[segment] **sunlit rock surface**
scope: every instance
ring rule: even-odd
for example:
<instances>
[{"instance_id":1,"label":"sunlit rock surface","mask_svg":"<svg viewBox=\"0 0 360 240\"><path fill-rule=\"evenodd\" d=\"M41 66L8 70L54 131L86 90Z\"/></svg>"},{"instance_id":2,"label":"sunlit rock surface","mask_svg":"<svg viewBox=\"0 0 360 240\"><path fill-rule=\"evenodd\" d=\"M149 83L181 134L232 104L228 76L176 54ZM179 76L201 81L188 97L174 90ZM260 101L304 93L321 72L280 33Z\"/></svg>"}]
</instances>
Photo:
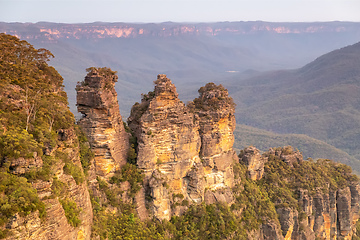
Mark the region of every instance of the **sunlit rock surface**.
<instances>
[{"instance_id":1,"label":"sunlit rock surface","mask_svg":"<svg viewBox=\"0 0 360 240\"><path fill-rule=\"evenodd\" d=\"M185 201L189 203L199 203L203 201L210 202L218 201L231 202L233 197L230 191L214 193L220 189L229 189L233 184L233 174L231 165L237 157L232 147L234 140L233 133L235 126L234 107L220 102L217 109L211 109L205 110L197 108L196 104L186 105L179 100L175 87L165 75L158 75L153 92L143 95L141 103L136 103L133 107L128 122L130 127L134 132L138 142L138 158L137 163L139 168L143 169L146 176L144 184L147 193L151 199L149 203L151 212L159 219L169 219L173 215L182 211L175 196L182 196L180 205L186 205ZM200 97L205 103L215 97L220 96L214 88L210 91L204 90ZM224 93L224 98L232 103L232 99L228 98L226 89L221 89ZM212 193L205 194L208 190ZM172 204L177 206L171 208Z\"/></svg>"}]
</instances>

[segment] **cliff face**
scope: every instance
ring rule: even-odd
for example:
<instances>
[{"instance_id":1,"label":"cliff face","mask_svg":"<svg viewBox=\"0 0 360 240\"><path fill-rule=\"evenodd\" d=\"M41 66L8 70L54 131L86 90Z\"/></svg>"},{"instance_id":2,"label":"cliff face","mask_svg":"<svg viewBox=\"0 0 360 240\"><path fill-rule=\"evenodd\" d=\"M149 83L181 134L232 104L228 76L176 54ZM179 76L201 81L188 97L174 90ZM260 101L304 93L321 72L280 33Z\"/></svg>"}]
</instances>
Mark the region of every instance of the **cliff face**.
<instances>
[{"instance_id":1,"label":"cliff face","mask_svg":"<svg viewBox=\"0 0 360 240\"><path fill-rule=\"evenodd\" d=\"M303 166L307 164L303 159L301 153L297 151L293 151L291 147L272 149L260 156L258 149L251 147L244 150L240 156L240 162L243 162L247 167L247 175L254 180L260 180L264 177L262 181L274 178L273 174L269 167L269 162L274 161L275 158L284 163L289 175L284 176L288 189L292 189L296 194L294 199L297 203L297 208L291 207L291 199L287 198L287 202L282 202L281 197L277 198L276 202L277 206L276 211L279 217L279 221L283 235L276 238L281 239L297 239L301 240L320 239L351 239L355 231L355 225L359 218L359 205L360 201L359 194L360 186L358 181L349 179L347 184L339 182L336 188L329 179L322 185L314 186L310 188L305 188L306 184L312 184L307 182L304 186L300 182L305 180L293 175L293 173L298 172L305 178L309 176L313 170ZM328 174L318 172L316 181L322 181L322 177ZM276 181L272 180L272 187L277 188L281 188ZM319 165L327 165L331 162L319 162ZM334 168L341 168L343 167L335 164ZM313 179L307 179L308 182L315 180ZM308 172L303 172L304 167ZM349 170L343 169L344 173ZM294 179L290 180L292 174ZM296 186L292 185L294 182Z\"/></svg>"},{"instance_id":2,"label":"cliff face","mask_svg":"<svg viewBox=\"0 0 360 240\"><path fill-rule=\"evenodd\" d=\"M359 218L359 184L355 184L335 191L330 189L328 193L318 192L312 196L306 191L300 191L299 201L302 208L301 210L305 213L305 219L299 222L299 227L294 224L289 224L287 231L288 236L298 236L302 239L314 239L314 236L323 239L352 239L356 222ZM289 214L282 214L283 222L286 222L293 217ZM302 232L298 230L302 228Z\"/></svg>"},{"instance_id":3,"label":"cliff face","mask_svg":"<svg viewBox=\"0 0 360 240\"><path fill-rule=\"evenodd\" d=\"M114 88L117 77L110 69L103 69L90 69L84 81L77 86L77 101L78 111L83 114L78 124L80 125L88 137L92 149L95 155L94 166L95 164L95 174L104 177L109 178L117 170L126 163L129 146L129 136L125 131L121 116L119 111L119 107L117 99L117 94Z\"/></svg>"},{"instance_id":4,"label":"cliff face","mask_svg":"<svg viewBox=\"0 0 360 240\"><path fill-rule=\"evenodd\" d=\"M32 185L36 189L40 200L45 204L46 216L45 218L40 219L39 212L32 213L24 217L16 213L9 221L5 227L12 233L5 239L41 239L45 240L50 239L76 239L81 240L90 239L93 215L90 198L86 182L76 182L73 176L64 172L64 162L60 161L55 161L51 171L55 172L54 178L47 180L40 179L33 181ZM68 157L68 161L77 166L80 174L83 175L79 155L79 148L75 147L77 144L77 137L73 129L59 130L59 142L52 153L48 152L47 156L57 159L55 151L65 153ZM64 206L62 202L65 199L76 204L76 208L80 210L77 217L81 223L75 226L68 221L67 217L68 211L64 210ZM13 167L16 163L13 173L18 175L29 173L32 169L31 164L26 167L22 163L26 164L33 161L28 159L25 162L23 158L12 161ZM60 185L62 186L61 195L57 195L54 191ZM36 160L37 156L34 161L42 164L37 165L38 168L44 167L42 161Z\"/></svg>"},{"instance_id":5,"label":"cliff face","mask_svg":"<svg viewBox=\"0 0 360 240\"><path fill-rule=\"evenodd\" d=\"M219 201L232 202L232 196L231 191L224 191L224 193L214 193L206 190L229 189L233 183L233 177L231 165L232 161L238 157L232 149L233 139L232 133L235 122L232 109L213 111L196 111L195 107L188 107L178 99L178 95L175 87L165 75L159 75L155 83L155 90L143 96L142 102L134 105L128 120L129 126L133 131L138 141L138 154L137 163L139 167L144 170L145 176L144 184L146 192L152 198L149 202L151 212L159 219L169 219L172 215L181 213L189 202L199 203L205 200L209 202Z\"/></svg>"}]
</instances>

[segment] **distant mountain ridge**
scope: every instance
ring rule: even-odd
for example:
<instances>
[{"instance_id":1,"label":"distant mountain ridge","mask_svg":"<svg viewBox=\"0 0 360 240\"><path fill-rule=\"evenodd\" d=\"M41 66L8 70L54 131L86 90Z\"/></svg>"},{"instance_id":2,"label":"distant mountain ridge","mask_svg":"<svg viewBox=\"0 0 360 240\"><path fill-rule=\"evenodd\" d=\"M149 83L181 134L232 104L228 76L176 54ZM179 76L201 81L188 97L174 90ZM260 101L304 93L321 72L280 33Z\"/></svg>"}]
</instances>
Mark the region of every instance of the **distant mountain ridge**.
<instances>
[{"instance_id":1,"label":"distant mountain ridge","mask_svg":"<svg viewBox=\"0 0 360 240\"><path fill-rule=\"evenodd\" d=\"M118 72L119 80L115 87L118 94L120 110L124 118L129 117L130 108L140 94L151 88L155 76L159 73L167 74L177 86L180 99L185 102L197 96L196 89L208 82L218 82L223 81L237 104L237 119L239 123L279 133L305 134L325 142L342 150L359 159L360 155L357 151L359 139L359 94L357 58L360 52L345 47L360 41L360 23L344 22L302 23L272 23L258 22L186 23L103 23L69 24L41 22L37 23L0 23L0 31L10 33L28 41L36 47L49 49L56 57L49 63L56 68L64 78L65 89L68 94L71 109L76 115L75 102L75 85L82 79L88 66L109 67ZM329 52L340 48L344 49L330 53ZM263 71L272 71L263 75Z\"/></svg>"},{"instance_id":2,"label":"distant mountain ridge","mask_svg":"<svg viewBox=\"0 0 360 240\"><path fill-rule=\"evenodd\" d=\"M346 22L325 22L303 23L277 23L257 21L251 22L229 22L207 23L177 23L173 22L155 23L108 23L100 22L75 24L53 23L48 22L28 23L0 23L0 31L9 34L17 36L28 40L41 38L53 41L64 38L69 38L80 39L85 38L89 39L108 38L132 38L153 36L154 37L168 37L184 35L200 35L213 36L230 34L233 35L243 35L260 33L264 32L282 34L326 33L343 32L360 32L360 23Z\"/></svg>"},{"instance_id":3,"label":"distant mountain ridge","mask_svg":"<svg viewBox=\"0 0 360 240\"><path fill-rule=\"evenodd\" d=\"M256 21L252 22L189 23L176 23L172 22L158 23L106 23L102 22L78 24L70 24L43 22L35 23L0 23L0 32L11 34L28 41L36 47L49 49L57 57L50 62L60 73L64 78L65 89L68 93L71 110L75 113L75 93L74 89L77 81L81 80L86 68L90 66L105 66L110 67L119 73L119 84L115 87L119 94L120 109L123 114L128 115L131 105L137 99L133 98L152 86L153 76L159 73L167 74L177 84L179 93L183 101L191 100L198 94L192 89L197 89L205 83L211 81L215 82L243 72L242 79L253 75L260 71L297 68L330 51L357 42L360 38L360 23L349 22L277 23Z\"/></svg>"}]
</instances>

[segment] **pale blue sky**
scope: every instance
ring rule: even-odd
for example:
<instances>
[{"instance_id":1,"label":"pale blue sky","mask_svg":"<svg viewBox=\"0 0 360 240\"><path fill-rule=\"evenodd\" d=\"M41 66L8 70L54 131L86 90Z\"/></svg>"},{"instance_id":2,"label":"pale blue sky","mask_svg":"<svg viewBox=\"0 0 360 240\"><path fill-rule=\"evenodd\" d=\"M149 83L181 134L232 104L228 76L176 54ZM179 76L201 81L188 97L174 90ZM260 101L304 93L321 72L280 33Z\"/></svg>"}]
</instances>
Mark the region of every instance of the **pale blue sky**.
<instances>
[{"instance_id":1,"label":"pale blue sky","mask_svg":"<svg viewBox=\"0 0 360 240\"><path fill-rule=\"evenodd\" d=\"M162 22L166 21L185 22L204 22L227 21L253 21L258 20L278 22L284 21L288 22L335 21L353 21L360 22L360 0L120 0L6 0L0 0L0 21L11 22L32 22L45 21L71 23L103 21L106 22Z\"/></svg>"}]
</instances>

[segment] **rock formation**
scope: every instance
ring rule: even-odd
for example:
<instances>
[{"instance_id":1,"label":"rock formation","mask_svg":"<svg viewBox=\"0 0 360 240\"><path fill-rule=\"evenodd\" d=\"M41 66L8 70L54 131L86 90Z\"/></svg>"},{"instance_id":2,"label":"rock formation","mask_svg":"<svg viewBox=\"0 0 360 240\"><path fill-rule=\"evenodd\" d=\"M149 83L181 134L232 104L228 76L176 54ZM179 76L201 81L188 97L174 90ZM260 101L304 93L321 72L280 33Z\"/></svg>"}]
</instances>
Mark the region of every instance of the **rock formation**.
<instances>
[{"instance_id":1,"label":"rock formation","mask_svg":"<svg viewBox=\"0 0 360 240\"><path fill-rule=\"evenodd\" d=\"M247 167L247 175L250 179L254 180L258 180L262 178L264 171L264 165L266 161L266 159L261 155L259 150L252 146L249 147L244 149L240 155L241 156L239 160L244 163Z\"/></svg>"},{"instance_id":2,"label":"rock formation","mask_svg":"<svg viewBox=\"0 0 360 240\"><path fill-rule=\"evenodd\" d=\"M268 187L275 189L282 188L279 197L272 198L275 217L263 216L259 227L247 233L248 239L292 239L296 240L321 239L351 239L354 233L354 226L359 217L359 184L355 181L351 183L351 179L335 184L329 183L331 175L318 177L325 181L324 186L313 188L306 187L306 178L297 180L290 175L285 175L291 172L295 173L302 166L307 166L300 152L288 147L271 149L262 155L255 147L249 147L240 152L239 159L233 149L235 122L233 101L224 87L209 83L200 89L198 98L186 105L180 101L175 87L165 75L158 75L154 91L142 95L141 103L134 103L128 123L136 142L137 165L145 175L143 186L132 200L125 193L130 187L123 188L128 182L119 185L124 193L118 196L122 201L135 203L138 216L144 220L149 215L161 220L169 220L172 216L184 214L190 204L223 202L229 204L239 201L236 194L245 186L239 178L234 179L234 163L240 162L245 168L246 177L254 184L265 180L271 183ZM95 160L90 169L90 178L94 182L97 175L109 180L113 173L124 165L129 148L128 135L124 130L116 99L116 94L113 87L117 77L107 71L107 75L97 69L92 69L78 88L78 107L84 117L79 121L88 137L95 154ZM14 173L27 171L23 166L27 159L20 159L12 164ZM106 197L93 184L91 188L93 193L106 201ZM27 163L36 166L42 163L36 161ZM272 161L280 161L280 165L272 164ZM271 197L271 193L266 193L264 198ZM272 178L276 180L272 186ZM241 217L241 209L237 214Z\"/></svg>"},{"instance_id":3,"label":"rock formation","mask_svg":"<svg viewBox=\"0 0 360 240\"><path fill-rule=\"evenodd\" d=\"M352 239L355 229L355 224L359 218L360 202L360 186L357 180L349 185L345 185L340 188L331 187L329 183L321 188L315 189L311 192L301 187L297 189L299 209L295 209L290 207L284 207L280 206L276 209L283 234L284 240L297 239L301 240L320 239ZM240 162L243 162L247 168L248 177L253 180L260 180L266 173L264 173L264 166L271 156L278 158L291 168L297 171L295 167L304 163L303 157L299 151L294 151L289 145L288 147L272 149L260 156L259 150L253 147L249 147L243 150L240 156ZM266 239L265 235L262 239Z\"/></svg>"},{"instance_id":4,"label":"rock formation","mask_svg":"<svg viewBox=\"0 0 360 240\"><path fill-rule=\"evenodd\" d=\"M126 159L129 147L129 136L125 131L119 109L117 98L117 94L114 88L115 82L117 82L117 75L109 69L105 68L96 69L91 67L84 81L78 84L77 89L77 101L78 111L83 114L78 124L82 127L88 137L91 147L95 154L95 173L100 176L108 178L117 170L126 163Z\"/></svg>"},{"instance_id":5,"label":"rock formation","mask_svg":"<svg viewBox=\"0 0 360 240\"><path fill-rule=\"evenodd\" d=\"M302 162L303 161L303 157L301 153L298 150L294 151L294 149L290 146L285 146L287 147L279 148L270 148L268 153L278 157L284 162L288 165L292 167L296 163L298 164Z\"/></svg>"},{"instance_id":6,"label":"rock formation","mask_svg":"<svg viewBox=\"0 0 360 240\"><path fill-rule=\"evenodd\" d=\"M238 157L233 149L234 137L233 133L236 125L234 113L235 111L235 105L231 97L228 96L228 91L221 85L218 86L213 83L208 83L198 91L200 96L187 106L194 112L199 121L199 132L201 139L201 146L199 155L201 159L205 174L205 187L212 191L207 191L205 197L205 202L209 204L214 202L214 200L226 202L232 202L232 195L228 189L234 186L234 179L232 165L235 161L238 161Z\"/></svg>"},{"instance_id":7,"label":"rock formation","mask_svg":"<svg viewBox=\"0 0 360 240\"><path fill-rule=\"evenodd\" d=\"M233 132L235 125L234 110L233 105L224 103L233 101L227 95L227 91L223 89L217 90L215 84L212 89L202 89L200 98L197 102L203 102L204 106L213 99L223 97L224 101L219 103L218 108L204 110L193 104L189 107L180 101L175 87L165 75L158 75L155 85L155 90L143 96L141 103L136 103L133 107L128 122L138 141L138 154L137 163L139 167L144 170L145 176L144 186L147 193L152 199L149 203L151 212L159 219L168 219L174 214L181 212L181 206L188 202L200 203L208 198L210 200L232 202L232 194L228 192L215 194L210 191L207 195L205 190L229 189L233 184L233 176L231 163L238 158L232 148L234 139Z\"/></svg>"}]
</instances>

